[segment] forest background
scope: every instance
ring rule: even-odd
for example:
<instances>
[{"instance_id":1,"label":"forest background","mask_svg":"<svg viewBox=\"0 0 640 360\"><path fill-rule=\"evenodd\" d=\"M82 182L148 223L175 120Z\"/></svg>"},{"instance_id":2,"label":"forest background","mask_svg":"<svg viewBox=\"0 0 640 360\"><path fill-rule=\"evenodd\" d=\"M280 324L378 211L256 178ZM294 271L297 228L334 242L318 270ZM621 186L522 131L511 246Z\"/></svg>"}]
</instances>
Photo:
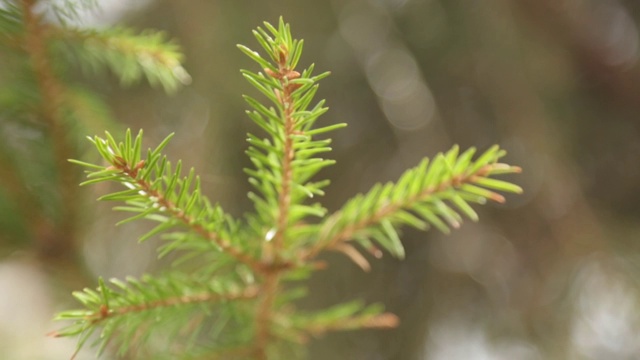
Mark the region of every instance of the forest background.
<instances>
[{"instance_id":1,"label":"forest background","mask_svg":"<svg viewBox=\"0 0 640 360\"><path fill-rule=\"evenodd\" d=\"M249 210L248 185L241 169L247 166L245 134L253 129L240 94L250 92L238 69L250 65L234 44L252 44L251 28L282 15L305 42L304 65L314 61L319 70L333 72L318 90L330 108L325 121L349 123L347 128L334 135L332 156L338 163L324 172L333 181L324 204L333 211L354 193L368 190L373 183L395 179L403 170L455 143L483 149L497 142L509 151L508 162L524 167L526 175L517 179L526 194L509 198L506 205L478 208L482 222L468 223L450 235L404 231L407 258L401 262L387 256L366 274L341 256L327 257L332 266L315 276L306 306L316 307L356 298L383 302L400 317L401 327L388 331L364 331L327 336L310 344L312 358L385 359L579 359L632 358L640 356L640 238L640 166L640 36L638 30L640 7L635 1L495 0L470 2L454 0L215 1L144 0L135 2L105 1L101 13L86 16L81 26L110 26L120 22L139 29L161 29L181 44L192 83L169 96L142 83L123 89L114 77L72 75L106 99L114 119L112 130L143 127L150 143L156 143L170 132L177 133L166 152L199 170L206 194L234 215ZM120 277L154 271L158 266L153 243L138 245L132 240L149 229L142 224L113 227L122 215L111 212L111 204L93 203L97 190L83 190L79 253L87 264L87 276L75 274L71 265L59 262L45 263L11 231L19 213L5 201L0 210L0 347L12 359L57 359L70 357L75 342L44 337L55 325L50 322L54 312L71 306L69 292L95 283L96 275ZM1 118L2 130L18 142L38 141ZM94 358L87 350L78 359Z\"/></svg>"}]
</instances>

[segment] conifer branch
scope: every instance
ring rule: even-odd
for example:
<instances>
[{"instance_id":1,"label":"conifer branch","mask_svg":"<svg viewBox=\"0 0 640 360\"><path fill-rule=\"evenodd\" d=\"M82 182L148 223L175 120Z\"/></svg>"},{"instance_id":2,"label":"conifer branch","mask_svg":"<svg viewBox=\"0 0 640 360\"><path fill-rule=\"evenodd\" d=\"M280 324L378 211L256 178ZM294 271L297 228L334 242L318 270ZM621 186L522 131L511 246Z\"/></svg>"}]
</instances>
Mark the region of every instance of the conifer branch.
<instances>
[{"instance_id":1,"label":"conifer branch","mask_svg":"<svg viewBox=\"0 0 640 360\"><path fill-rule=\"evenodd\" d=\"M295 126L295 121L293 117L294 101L291 93L300 86L289 82L290 80L294 80L300 77L300 73L289 67L290 61L290 50L286 41L282 41L279 45L272 48L273 53L271 55L277 59L277 73L269 68L264 69L265 73L278 81L280 86L273 90L284 125L283 144L281 164L280 185L278 192L278 212L276 220L276 229L272 240L273 244L265 242L265 252L263 252L263 260L265 255L270 259L275 255L277 263L282 253L289 224L289 211L291 204L291 190L293 173L292 164L295 156L293 138ZM269 342L273 304L277 295L280 278L280 274L276 272L269 272L264 275L264 281L263 296L258 309L256 324L257 328L256 341L256 356L260 359L268 359L266 350ZM279 33L285 38L288 30L281 20L279 26L279 32L272 34L276 37Z\"/></svg>"},{"instance_id":2,"label":"conifer branch","mask_svg":"<svg viewBox=\"0 0 640 360\"><path fill-rule=\"evenodd\" d=\"M28 54L35 76L41 99L41 110L40 115L47 127L52 143L54 156L57 172L57 185L60 196L60 205L61 216L54 235L42 237L37 240L49 242L40 244L40 255L47 257L51 256L53 250L57 254L63 254L67 256L74 253L72 249L75 241L74 237L78 212L76 197L76 170L66 161L75 154L66 137L66 130L62 113L63 105L64 87L60 85L55 75L47 48L48 38L40 15L36 14L34 7L36 3L34 0L21 0L22 13L25 28L24 39L24 50Z\"/></svg>"},{"instance_id":3,"label":"conifer branch","mask_svg":"<svg viewBox=\"0 0 640 360\"><path fill-rule=\"evenodd\" d=\"M394 314L386 312L381 314L357 316L342 316L338 319L334 319L330 321L323 319L316 322L311 321L303 325L303 331L314 337L319 337L329 332L354 330L363 329L391 329L397 327L399 323L398 317Z\"/></svg>"},{"instance_id":4,"label":"conifer branch","mask_svg":"<svg viewBox=\"0 0 640 360\"><path fill-rule=\"evenodd\" d=\"M311 142L312 134L305 133L320 115L326 111L321 102L310 110L306 110L317 88L316 82L327 74L311 77L313 66L301 73L295 70L302 50L302 42L292 38L289 26L280 18L277 29L268 23L264 23L266 30L259 28L253 34L273 62L266 61L257 53L241 45L237 47L262 67L264 74L243 70L244 77L269 99L277 108L268 108L249 96L245 96L246 102L256 110L248 115L271 136L271 141L249 136L251 146L248 152L257 170L245 170L251 177L251 183L262 193L263 199L250 194L260 212L265 215L271 212L268 208L275 208L275 213L268 219L263 219L267 230L262 248L262 260L265 265L273 264L270 271L262 273L264 285L261 299L256 315L256 329L255 354L258 359L266 359L268 342L272 336L271 332L274 301L278 295L281 273L289 268L290 259L282 259L286 254L292 223L311 214L322 215L325 211L317 206L304 206L301 201L315 194L322 194L320 189L328 183L307 183L308 179L316 172L332 162L320 159L311 159L312 155L330 150L324 142ZM269 158L274 155L279 157L276 163ZM297 210L294 214L293 207Z\"/></svg>"},{"instance_id":5,"label":"conifer branch","mask_svg":"<svg viewBox=\"0 0 640 360\"><path fill-rule=\"evenodd\" d=\"M174 250L181 249L194 251L213 250L230 256L253 269L261 269L261 264L246 252L238 248L229 241L234 227L232 219L219 207L212 207L208 199L200 193L200 181L192 168L187 177L182 177L180 161L175 171L171 171L171 164L161 155L161 151L166 145L173 134L169 136L154 150L149 149L147 159L141 160L142 131L133 139L130 130L127 130L124 142L117 143L110 134L106 132L107 140L97 137L90 139L97 147L104 158L111 166L105 167L72 160L75 163L91 169L87 171L89 180L85 181L84 185L109 180L117 181L126 186L126 190L103 196L99 199L125 202L128 206L116 207L117 210L137 213L119 223L123 223L142 218L153 220L161 223L141 238L141 242L154 235L169 231L178 225L199 236L193 237L174 235L175 241L162 249L162 255ZM153 174L157 176L155 180L150 180ZM203 241L203 247L196 244Z\"/></svg>"},{"instance_id":6,"label":"conifer branch","mask_svg":"<svg viewBox=\"0 0 640 360\"><path fill-rule=\"evenodd\" d=\"M498 159L507 153L497 147L491 148L474 162L470 161L476 150L472 148L458 157L458 148L455 147L446 154L439 154L429 166L429 160L425 159L419 166L406 172L396 184L389 183L384 186L377 185L368 193L355 198L349 202L340 210L333 214L320 226L318 242L302 257L312 259L324 250L340 251L365 270L370 269L367 260L354 248L344 243L355 239L368 250L377 253L377 248L369 240L374 239L395 256L403 257L404 253L398 237L396 228L400 225L406 225L425 230L431 224L447 234L450 227L459 228L461 220L460 212L477 222L478 216L467 202L473 202L483 204L488 200L500 203L505 201L504 197L493 190L521 193L522 188L502 181L490 179L491 175L520 172L521 168L498 163ZM451 203L459 209L457 210L446 203Z\"/></svg>"},{"instance_id":7,"label":"conifer branch","mask_svg":"<svg viewBox=\"0 0 640 360\"><path fill-rule=\"evenodd\" d=\"M163 312L170 311L175 313L184 312L191 314L202 306L219 306L223 303L254 299L258 295L259 287L255 285L240 287L235 283L226 283L218 281L203 282L194 280L182 275L174 275L159 277L143 276L141 280L130 278L125 282L113 278L109 287L103 280L99 280L99 286L96 290L86 289L74 293L74 297L88 309L81 311L72 310L59 313L56 320L72 321L73 323L61 331L53 332L49 336L60 337L74 335L81 336L80 347L99 325L103 328L99 341L103 350L111 337L134 333L152 323L157 322ZM201 322L205 320L203 316L185 318L179 318L173 321L176 330L193 326L192 319Z\"/></svg>"},{"instance_id":8,"label":"conifer branch","mask_svg":"<svg viewBox=\"0 0 640 360\"><path fill-rule=\"evenodd\" d=\"M123 163L121 158L116 158L116 162L113 166L124 173L132 181L137 185L136 188L143 192L145 197L159 205L159 209L162 209L181 222L185 227L189 228L195 233L208 240L219 247L222 251L227 253L241 262L253 267L258 268L257 261L231 245L228 239L222 237L218 232L206 229L206 223L201 219L192 217L179 207L173 202L169 200L167 195L155 189L152 184L142 179L137 178L138 169L136 167L132 168L129 164Z\"/></svg>"},{"instance_id":9,"label":"conifer branch","mask_svg":"<svg viewBox=\"0 0 640 360\"><path fill-rule=\"evenodd\" d=\"M257 297L259 288L256 286L252 286L245 289L241 292L232 292L227 294L211 293L208 292L195 294L183 295L150 301L146 300L138 304L130 304L128 301L126 305L118 306L102 304L97 312L85 314L83 320L89 320L92 325L96 325L100 322L115 318L116 317L129 315L133 313L137 313L165 308L173 308L177 306L191 305L195 305L203 303L213 303L225 301L231 301L251 299Z\"/></svg>"},{"instance_id":10,"label":"conifer branch","mask_svg":"<svg viewBox=\"0 0 640 360\"><path fill-rule=\"evenodd\" d=\"M135 34L131 29L120 27L103 30L89 30L73 28L51 29L53 38L67 43L72 47L64 49L65 53L71 48L76 56L81 59L80 64L84 67L96 71L105 66L118 76L123 84L129 85L145 76L151 85L161 85L169 93L175 92L180 85L184 85L192 82L190 76L182 66L183 56L178 45L172 41L167 41L164 33L157 31L148 30L140 34Z\"/></svg>"},{"instance_id":11,"label":"conifer branch","mask_svg":"<svg viewBox=\"0 0 640 360\"><path fill-rule=\"evenodd\" d=\"M336 305L329 308L325 309L320 313L306 313L302 312L294 313L280 313L275 315L275 321L278 327L276 330L284 337L293 339L297 342L302 343L306 343L310 337L319 337L329 332L338 331L346 331L358 329L388 329L396 327L399 323L398 317L392 313L384 312L382 306L375 304L367 306L361 301L358 300Z\"/></svg>"},{"instance_id":12,"label":"conifer branch","mask_svg":"<svg viewBox=\"0 0 640 360\"><path fill-rule=\"evenodd\" d=\"M398 233L401 225L424 229L433 226L444 232L459 226L463 215L475 221L478 217L470 203L505 202L500 192L520 193L522 189L508 182L494 179L496 175L520 172L520 168L497 162L507 153L496 146L489 149L474 160L475 148L460 154L457 146L405 172L396 183L375 186L367 194L356 196L328 218L325 209L315 199L323 194L328 180L311 180L321 169L335 162L318 156L331 150L329 139L319 141L314 137L345 126L341 124L315 127L316 120L327 111L323 101L310 105L318 87L317 82L329 74L312 75L314 65L300 72L295 70L301 54L303 41L292 38L289 26L281 18L277 28L268 23L254 31L257 41L267 54L265 58L241 44L239 49L258 64L263 72L242 71L243 76L272 104L268 106L249 96L244 98L252 109L246 113L267 134L266 139L248 134L249 149L247 153L254 167L245 170L256 193L248 193L256 211L237 222L201 195L199 180L193 169L183 178L179 161L174 168L161 153L171 136L165 138L143 161L141 154L142 132L135 139L128 130L123 141L118 143L108 132L105 139L97 137L90 139L109 166L72 161L88 168L86 185L104 181L117 181L127 188L99 199L123 201L125 205L114 208L135 214L120 223L146 218L160 224L141 237L141 241L160 233L168 242L160 248L160 256L176 250L188 252L185 257L212 254L216 265L204 264L205 270L196 270L196 282L186 279L168 284L150 277L141 282L128 280L136 289L132 300L115 307L108 299L111 292L101 281L99 290L76 293L76 297L90 310L67 313L76 323L59 334L66 335L81 334L80 347L99 324L104 339L112 338L118 321L146 322L144 314L175 311L188 305L216 302L221 317L234 316L237 326L230 342L221 341L228 333L212 332L213 356L244 356L264 360L278 356L282 343L302 343L310 337L333 331L366 328L388 328L397 326L399 319L377 305L367 306L360 302L345 303L311 313L299 312L290 304L306 294L304 287L289 290L289 283L306 279L320 267L315 259L324 250L340 251L365 270L371 267L356 245L381 256L379 246L399 258L405 254ZM223 282L233 286L209 291L202 288L200 284ZM239 299L247 299L253 307L234 307ZM128 286L116 283L124 292L115 296L125 300ZM123 349L131 348L130 338L124 338ZM321 221L307 221L311 216ZM190 314L182 314L184 321Z\"/></svg>"}]
</instances>

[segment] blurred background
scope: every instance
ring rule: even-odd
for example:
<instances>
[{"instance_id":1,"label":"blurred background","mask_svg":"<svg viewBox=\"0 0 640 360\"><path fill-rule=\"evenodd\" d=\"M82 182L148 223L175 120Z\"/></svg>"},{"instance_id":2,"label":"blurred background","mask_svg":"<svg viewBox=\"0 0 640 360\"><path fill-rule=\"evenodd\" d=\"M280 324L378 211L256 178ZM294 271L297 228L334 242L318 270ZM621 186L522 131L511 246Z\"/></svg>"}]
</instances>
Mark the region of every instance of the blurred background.
<instances>
[{"instance_id":1,"label":"blurred background","mask_svg":"<svg viewBox=\"0 0 640 360\"><path fill-rule=\"evenodd\" d=\"M322 173L332 180L324 204L332 211L357 192L364 192L377 182L393 180L421 159L456 145L485 149L497 142L509 151L506 162L524 167L524 174L507 178L523 186L525 195L509 197L506 205L477 207L481 222L467 223L449 236L436 232L404 231L407 259L399 261L387 256L366 273L342 256L329 254L330 267L311 279L311 295L301 306L311 309L357 298L383 303L402 320L397 330L335 333L310 343L312 359L412 360L499 359L640 359L640 71L639 2L632 0L338 0L206 1L150 0L134 1L101 1L102 11L87 14L79 26L110 26L117 23L164 30L182 45L193 83L170 97L144 84L122 89L112 76L98 77L84 83L107 100L118 123L110 130L144 128L149 146L173 131L176 135L166 152L201 173L206 194L236 216L250 209L243 167L250 165L244 154L246 132L259 132L244 113L243 93L254 93L239 73L239 67L256 69L235 47L238 42L258 49L250 31L266 20L274 23L282 14L296 36L305 40L302 66L315 62L317 70L333 72L321 85L318 98L326 98L330 111L320 120L327 124L347 121L349 127L333 134L335 165ZM153 242L138 245L134 239L145 231L145 223L113 227L122 216L94 199L107 191L97 186L81 190L82 207L75 251L84 265L42 260L23 239L18 225L26 222L4 188L0 209L0 344L2 359L58 359L70 357L76 342L44 337L57 326L50 321L54 312L74 306L68 294L74 289L95 286L97 277L137 275L157 269ZM16 131L15 142L38 140L33 133ZM95 358L89 350L77 359Z\"/></svg>"}]
</instances>

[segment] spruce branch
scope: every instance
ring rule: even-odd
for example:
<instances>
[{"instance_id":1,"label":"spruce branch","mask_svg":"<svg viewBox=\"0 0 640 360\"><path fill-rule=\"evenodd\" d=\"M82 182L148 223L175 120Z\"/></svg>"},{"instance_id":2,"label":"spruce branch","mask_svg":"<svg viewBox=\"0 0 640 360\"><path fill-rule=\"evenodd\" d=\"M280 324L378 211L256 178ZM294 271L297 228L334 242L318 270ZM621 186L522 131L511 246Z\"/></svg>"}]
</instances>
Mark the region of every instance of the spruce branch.
<instances>
[{"instance_id":1,"label":"spruce branch","mask_svg":"<svg viewBox=\"0 0 640 360\"><path fill-rule=\"evenodd\" d=\"M74 296L87 310L75 310L62 312L56 316L56 320L72 321L71 325L61 331L50 334L55 337L80 336L80 346L89 339L99 325L103 330L97 340L101 353L113 337L118 338L122 343L120 352L125 353L130 346L129 342L134 338L141 339L149 336L138 333L152 324L162 320L164 333L171 334L186 330L191 331L195 325L194 320L200 323L207 319L201 315L206 308L214 309L221 304L253 299L257 296L258 288L254 285L242 286L235 282L225 283L219 280L205 282L183 274L172 274L162 277L143 276L140 280L130 277L125 281L111 279L109 285L100 279L98 288L74 292Z\"/></svg>"},{"instance_id":2,"label":"spruce branch","mask_svg":"<svg viewBox=\"0 0 640 360\"><path fill-rule=\"evenodd\" d=\"M98 0L58 0L60 1L47 2L43 4L46 12L53 14L60 24L65 25L70 22L83 22L82 14L99 10Z\"/></svg>"},{"instance_id":3,"label":"spruce branch","mask_svg":"<svg viewBox=\"0 0 640 360\"><path fill-rule=\"evenodd\" d=\"M398 316L384 311L383 305L377 304L366 305L361 299L328 307L321 312L285 311L274 313L274 326L273 331L279 338L300 344L305 344L312 338L317 338L334 331L348 331L362 329L388 329L396 327L399 322Z\"/></svg>"},{"instance_id":4,"label":"spruce branch","mask_svg":"<svg viewBox=\"0 0 640 360\"><path fill-rule=\"evenodd\" d=\"M130 85L138 81L144 76L152 86L160 85L169 93L175 92L181 85L185 85L191 82L191 77L182 66L183 56L177 43L167 40L164 32L147 30L137 35L132 29L119 27L102 30L69 28L52 29L52 37L67 44L62 50L65 55L71 50L73 55L80 60L80 65L89 70L96 72L105 67L109 68L112 72L118 76L122 84Z\"/></svg>"},{"instance_id":5,"label":"spruce branch","mask_svg":"<svg viewBox=\"0 0 640 360\"><path fill-rule=\"evenodd\" d=\"M242 70L243 77L267 99L268 106L250 96L244 97L251 109L247 114L265 134L265 138L248 133L248 155L254 167L245 170L255 191L248 194L256 211L236 221L201 194L199 179L192 168L184 177L180 161L174 167L161 152L172 135L142 157L142 131L134 138L129 129L120 143L107 132L105 137L89 138L108 165L99 165L70 160L87 168L85 185L114 180L124 186L124 190L105 195L99 199L125 202L114 209L134 214L120 223L144 219L159 223L141 241L160 234L166 241L159 249L160 257L177 250L185 254L183 262L202 255L212 264L196 264L206 269L194 271L195 280L188 278L168 284L153 277L123 283L111 281L119 290L115 292L101 282L98 289L75 294L87 310L64 313L76 322L59 333L63 336L81 334L80 347L97 327L103 327L101 339L113 338L117 327L127 334L121 349L132 348L130 319L140 326L142 314L164 315L195 304L216 303L216 315L225 318L233 316L238 327L223 335L215 330L206 334L214 345L211 352L203 352L205 358L252 358L262 360L284 357L286 344L299 344L330 331L396 327L399 319L379 305L367 305L358 301L339 304L312 313L295 310L294 301L306 295L306 287L297 285L323 266L316 258L324 251L340 251L365 270L371 267L361 248L379 257L383 249L400 259L405 254L398 232L403 225L427 230L431 225L446 233L460 226L464 215L475 222L479 217L471 205L506 201L499 192L521 193L522 188L494 176L521 172L520 168L499 162L507 153L495 146L476 157L474 147L460 154L457 146L405 172L396 183L378 184L367 193L356 196L330 216L317 199L330 181L314 179L319 171L335 162L319 156L330 151L330 139L318 139L319 135L341 128L344 124L316 126L317 119L327 111L323 101L312 103L320 80L329 74L313 75L314 65L302 71L295 70L301 55L303 42L292 37L289 26L280 18L277 28L266 22L253 32L266 57L240 44L238 48L261 67L261 72ZM231 284L232 288L209 290L200 287L216 283ZM145 337L149 337L155 321L145 321ZM116 308L111 298L123 299ZM241 298L248 306L237 306ZM203 321L194 327L202 330Z\"/></svg>"},{"instance_id":6,"label":"spruce branch","mask_svg":"<svg viewBox=\"0 0 640 360\"><path fill-rule=\"evenodd\" d=\"M262 139L249 135L250 148L247 152L256 169L244 169L250 177L250 182L262 195L249 194L257 207L276 211L258 212L270 214L268 218L260 218L264 224L262 236L268 238L263 256L271 257L274 250L284 250L292 245L289 238L292 225L310 216L324 216L326 210L319 204L304 204L305 200L324 194L322 189L328 185L328 181L313 182L309 180L322 168L331 165L335 161L320 158L316 155L332 150L328 146L329 140L314 140L313 136L345 126L343 123L311 130L317 118L328 110L322 101L310 107L312 99L318 88L317 82L327 76L328 72L313 76L314 65L300 72L296 70L304 42L293 38L288 24L280 19L277 29L268 23L264 23L265 29L258 27L253 34L272 62L265 60L256 52L242 45L238 45L239 49L260 65L264 72L255 73L247 70L242 71L243 76L275 106L268 108L250 96L243 97L254 110L246 112L253 121L270 135L270 139ZM283 251L277 251L276 256L284 256Z\"/></svg>"},{"instance_id":7,"label":"spruce branch","mask_svg":"<svg viewBox=\"0 0 640 360\"><path fill-rule=\"evenodd\" d=\"M319 227L319 237L316 244L304 257L313 258L324 250L332 250L342 252L363 269L369 270L369 262L353 247L346 242L353 240L379 256L379 252L371 239L395 256L403 258L404 250L397 232L400 226L409 226L424 230L432 225L448 235L451 227L458 228L462 221L461 213L474 221L478 221L478 215L468 203L484 204L488 200L500 203L505 201L504 197L495 191L522 193L521 187L503 181L489 178L493 175L521 172L521 168L497 162L507 153L496 146L492 147L473 162L474 147L459 155L459 148L455 146L447 153L437 155L433 161L423 160L420 165L405 172L396 183L378 184L366 194L357 196L348 202L338 211L327 218Z\"/></svg>"},{"instance_id":8,"label":"spruce branch","mask_svg":"<svg viewBox=\"0 0 640 360\"><path fill-rule=\"evenodd\" d=\"M41 100L40 116L47 128L52 144L57 173L57 186L61 204L66 205L60 207L61 214L56 234L48 240L37 239L42 242L40 251L43 256L51 256L52 249L59 254L73 254L74 237L78 214L75 198L76 169L70 166L66 159L73 157L74 151L66 136L67 131L64 125L64 117L63 112L65 88L61 85L54 71L47 45L48 39L41 16L35 10L36 2L32 0L21 0L21 8L24 25L24 50L29 57L30 64L36 79L36 83Z\"/></svg>"},{"instance_id":9,"label":"spruce branch","mask_svg":"<svg viewBox=\"0 0 640 360\"><path fill-rule=\"evenodd\" d=\"M323 193L321 189L329 182L310 182L309 179L325 166L332 165L333 161L314 157L314 155L331 150L325 141L311 141L314 134L308 132L317 118L327 110L321 101L309 110L310 103L318 87L316 82L329 74L327 73L312 77L313 65L301 73L295 69L302 51L303 42L292 38L289 25L280 18L277 29L268 23L254 31L254 35L272 62L265 60L257 53L240 44L238 48L263 68L264 74L243 70L242 74L249 82L272 102L275 107L268 108L248 95L244 98L255 111L247 112L251 119L270 135L271 139L259 139L253 136L249 137L250 148L247 152L256 168L245 170L251 176L250 182L263 196L249 195L257 206L268 210L261 213L271 215L264 222L262 261L279 265L292 259L283 259L295 238L291 238L293 225L310 216L324 216L325 210L319 204L305 205L304 200ZM263 275L263 295L257 311L256 358L266 359L268 343L272 336L271 326L274 302L279 291L281 272L268 272ZM340 127L335 126L324 131Z\"/></svg>"},{"instance_id":10,"label":"spruce branch","mask_svg":"<svg viewBox=\"0 0 640 360\"><path fill-rule=\"evenodd\" d=\"M81 216L79 207L77 185L79 172L66 159L77 157L82 147L75 140L78 133L94 133L98 127L102 130L112 125L104 104L95 96L70 84L64 76L68 70L78 67L96 67L96 56L103 60L105 56L114 61L113 66L123 71L128 70L124 65L115 63L122 57L135 58L139 63L137 69L152 81L172 89L181 81L189 80L180 63L182 58L176 45L157 31L139 35L122 28L103 30L82 30L71 27L68 22L79 22L82 11L93 10L97 5L95 0L66 0L51 2L31 0L5 0L0 7L0 49L5 50L6 62L11 68L6 74L0 93L1 117L20 128L29 127L45 134L45 143L51 147L46 151L37 144L26 153L20 149L12 148L14 153L1 159L6 171L24 175L21 183L14 178L1 182L10 186L21 185L21 191L11 195L15 207L31 209L22 228L34 241L38 255L45 261L58 261L62 258L81 267L75 249L76 235ZM51 179L46 186L33 186L32 165L28 161L36 159L39 168L51 171L44 176ZM80 36L94 36L91 42L96 44L98 38L108 42L102 45L113 49L111 53L105 49L98 55L90 53L95 50L81 46ZM41 193L30 195L36 202L21 195L42 189ZM59 23L49 21L51 13L58 17ZM72 62L68 61L71 52L77 55ZM127 54L118 57L118 53L127 50ZM36 170L39 175L46 172ZM11 136L8 130L4 136Z\"/></svg>"},{"instance_id":11,"label":"spruce branch","mask_svg":"<svg viewBox=\"0 0 640 360\"><path fill-rule=\"evenodd\" d=\"M149 149L146 159L142 159L142 151L143 131L133 138L130 130L127 130L124 142L118 142L106 131L106 138L95 137L90 139L110 166L95 165L75 160L69 161L89 168L86 172L88 180L80 185L86 185L104 181L117 181L127 189L100 197L99 200L122 201L127 206L117 206L115 210L134 213L132 216L119 222L121 224L140 219L148 219L159 223L156 227L140 237L140 241L144 241L155 235L175 230L167 238L171 241L160 249L161 257L175 250L189 251L201 255L211 251L231 256L241 263L253 268L259 267L259 263L244 250L231 243L236 228L235 221L218 206L212 206L209 200L201 194L200 179L192 167L187 176L182 176L182 165L179 161L174 170L166 157L161 154L162 149L167 145L173 134L164 139L154 150Z\"/></svg>"}]
</instances>

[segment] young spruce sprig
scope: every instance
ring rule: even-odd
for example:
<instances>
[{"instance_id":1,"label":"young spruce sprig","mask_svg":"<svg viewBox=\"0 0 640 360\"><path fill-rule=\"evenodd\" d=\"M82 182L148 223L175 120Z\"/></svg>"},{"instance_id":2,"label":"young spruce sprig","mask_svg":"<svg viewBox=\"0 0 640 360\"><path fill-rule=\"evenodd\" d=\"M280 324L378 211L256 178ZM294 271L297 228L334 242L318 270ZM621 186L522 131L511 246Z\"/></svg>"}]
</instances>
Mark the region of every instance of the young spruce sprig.
<instances>
[{"instance_id":1,"label":"young spruce sprig","mask_svg":"<svg viewBox=\"0 0 640 360\"><path fill-rule=\"evenodd\" d=\"M366 271L371 267L363 251L380 256L384 250L401 259L405 253L397 231L404 225L422 229L432 226L446 233L459 226L464 215L474 221L479 218L469 203L504 202L504 197L495 191L520 193L522 188L507 182L494 179L494 175L520 172L520 168L497 162L506 152L495 146L474 158L475 148L460 153L457 146L405 172L397 182L374 186L368 193L356 196L330 216L317 200L330 181L314 178L319 171L335 161L319 157L330 150L330 140L316 137L346 125L315 126L316 119L327 111L323 101L312 103L320 80L329 73L313 74L314 66L301 71L296 70L304 42L292 38L289 26L280 20L277 28L268 23L253 32L267 57L239 44L239 49L260 65L261 72L242 70L242 74L268 101L268 106L248 95L244 98L252 109L246 113L267 134L264 138L249 134L247 153L254 167L245 170L255 191L248 194L255 206L255 212L235 220L201 194L199 178L191 168L184 177L180 161L174 167L161 152L172 135L142 156L142 131L134 138L129 130L121 143L108 134L90 139L108 165L98 165L72 160L88 169L85 185L105 181L115 181L124 185L124 190L104 196L100 199L124 202L114 209L133 214L120 223L141 219L155 221L158 225L140 238L141 242L159 233L165 241L159 250L160 257L175 252L180 253L175 267L163 275L145 276L141 279L99 281L99 288L73 293L85 309L59 313L58 318L73 323L56 334L60 336L80 336L80 347L99 329L100 334L95 341L102 349L114 338L122 354L142 347L143 341L151 341L156 348L162 338L173 340L170 358L178 357L280 359L300 356L301 342L329 331L395 327L399 322L395 315L384 312L381 306L350 302L312 313L297 311L292 302L306 293L300 282L324 265L316 258L325 250L341 252ZM180 270L188 260L189 271Z\"/></svg>"}]
</instances>

